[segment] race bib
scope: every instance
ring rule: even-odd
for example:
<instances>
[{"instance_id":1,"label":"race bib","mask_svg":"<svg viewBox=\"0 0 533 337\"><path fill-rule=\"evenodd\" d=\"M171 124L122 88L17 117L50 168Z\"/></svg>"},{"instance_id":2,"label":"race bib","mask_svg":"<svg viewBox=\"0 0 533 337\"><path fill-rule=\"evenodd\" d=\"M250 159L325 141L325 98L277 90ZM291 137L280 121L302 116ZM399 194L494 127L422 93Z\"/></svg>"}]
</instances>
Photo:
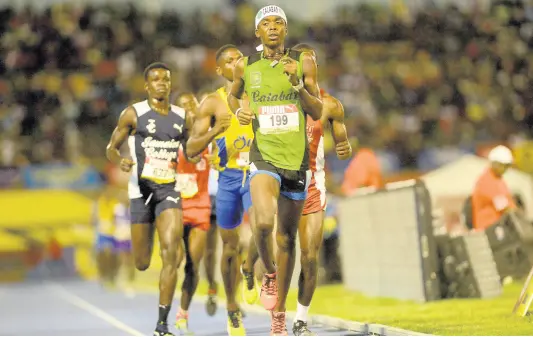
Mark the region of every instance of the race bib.
<instances>
[{"instance_id":1,"label":"race bib","mask_svg":"<svg viewBox=\"0 0 533 337\"><path fill-rule=\"evenodd\" d=\"M294 104L287 104L289 105L269 106L263 106L259 107L258 114L259 124L260 126L259 131L263 134L278 134L299 131L299 112L298 107Z\"/></svg>"},{"instance_id":2,"label":"race bib","mask_svg":"<svg viewBox=\"0 0 533 337\"><path fill-rule=\"evenodd\" d=\"M207 168L207 163L205 159L203 157L196 165L196 170L199 171L205 171Z\"/></svg>"},{"instance_id":3,"label":"race bib","mask_svg":"<svg viewBox=\"0 0 533 337\"><path fill-rule=\"evenodd\" d=\"M152 180L156 182L169 182L173 181L174 177L174 172L173 163L167 160L160 159L147 157L141 174L141 178Z\"/></svg>"},{"instance_id":4,"label":"race bib","mask_svg":"<svg viewBox=\"0 0 533 337\"><path fill-rule=\"evenodd\" d=\"M250 163L249 158L249 152L241 152L240 151L239 156L236 161L237 165L240 167L247 167L249 164Z\"/></svg>"},{"instance_id":5,"label":"race bib","mask_svg":"<svg viewBox=\"0 0 533 337\"><path fill-rule=\"evenodd\" d=\"M181 173L176 175L176 190L181 193L181 197L186 199L194 197L198 192L198 187L196 179L196 174L183 174Z\"/></svg>"}]
</instances>

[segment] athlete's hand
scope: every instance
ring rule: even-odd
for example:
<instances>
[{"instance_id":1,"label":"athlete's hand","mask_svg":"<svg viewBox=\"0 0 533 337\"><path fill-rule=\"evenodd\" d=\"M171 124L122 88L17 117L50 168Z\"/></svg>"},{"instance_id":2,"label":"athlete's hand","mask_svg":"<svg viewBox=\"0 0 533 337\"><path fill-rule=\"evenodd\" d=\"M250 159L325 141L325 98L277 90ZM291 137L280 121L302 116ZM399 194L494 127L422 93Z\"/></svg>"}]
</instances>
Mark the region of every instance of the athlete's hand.
<instances>
[{"instance_id":1,"label":"athlete's hand","mask_svg":"<svg viewBox=\"0 0 533 337\"><path fill-rule=\"evenodd\" d=\"M343 160L349 159L351 157L352 153L352 149L349 141L347 140L337 143L335 148L338 159Z\"/></svg>"},{"instance_id":2,"label":"athlete's hand","mask_svg":"<svg viewBox=\"0 0 533 337\"><path fill-rule=\"evenodd\" d=\"M186 159L191 163L196 164L200 162L201 161L201 157L202 157L200 153L199 155L189 158Z\"/></svg>"},{"instance_id":3,"label":"athlete's hand","mask_svg":"<svg viewBox=\"0 0 533 337\"><path fill-rule=\"evenodd\" d=\"M248 108L241 108L238 112L237 117L241 125L249 125L254 118L255 118L254 114L252 110Z\"/></svg>"},{"instance_id":4,"label":"athlete's hand","mask_svg":"<svg viewBox=\"0 0 533 337\"><path fill-rule=\"evenodd\" d=\"M299 79L297 75L298 66L297 61L288 56L284 56L280 61L281 64L283 64L284 73L289 77L289 80L293 86L294 86L298 85L299 81Z\"/></svg>"},{"instance_id":5,"label":"athlete's hand","mask_svg":"<svg viewBox=\"0 0 533 337\"><path fill-rule=\"evenodd\" d=\"M220 165L220 159L218 155L214 154L206 154L205 157L211 167L212 168L219 171L223 170L222 166L221 168Z\"/></svg>"},{"instance_id":6,"label":"athlete's hand","mask_svg":"<svg viewBox=\"0 0 533 337\"><path fill-rule=\"evenodd\" d=\"M120 162L120 167L122 171L126 172L130 172L132 167L135 163L134 161L128 158L122 158Z\"/></svg>"},{"instance_id":7,"label":"athlete's hand","mask_svg":"<svg viewBox=\"0 0 533 337\"><path fill-rule=\"evenodd\" d=\"M216 129L216 133L219 134L225 131L230 127L232 115L229 113L224 113L224 114L217 116L216 117L214 128Z\"/></svg>"}]
</instances>

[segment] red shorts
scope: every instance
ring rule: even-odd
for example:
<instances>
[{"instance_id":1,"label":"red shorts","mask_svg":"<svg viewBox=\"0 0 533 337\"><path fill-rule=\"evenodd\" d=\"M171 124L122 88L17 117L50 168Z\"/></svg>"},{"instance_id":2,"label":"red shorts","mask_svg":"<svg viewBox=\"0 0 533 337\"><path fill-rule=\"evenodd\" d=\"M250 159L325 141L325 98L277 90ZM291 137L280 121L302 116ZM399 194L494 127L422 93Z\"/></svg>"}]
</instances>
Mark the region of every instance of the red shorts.
<instances>
[{"instance_id":1,"label":"red shorts","mask_svg":"<svg viewBox=\"0 0 533 337\"><path fill-rule=\"evenodd\" d=\"M210 228L210 224L211 208L183 208L183 220L184 226L188 226L206 231Z\"/></svg>"},{"instance_id":2,"label":"red shorts","mask_svg":"<svg viewBox=\"0 0 533 337\"><path fill-rule=\"evenodd\" d=\"M308 191L303 210L302 215L306 215L314 213L325 210L327 206L326 193L325 189L319 190L315 184L312 184L308 189Z\"/></svg>"}]
</instances>

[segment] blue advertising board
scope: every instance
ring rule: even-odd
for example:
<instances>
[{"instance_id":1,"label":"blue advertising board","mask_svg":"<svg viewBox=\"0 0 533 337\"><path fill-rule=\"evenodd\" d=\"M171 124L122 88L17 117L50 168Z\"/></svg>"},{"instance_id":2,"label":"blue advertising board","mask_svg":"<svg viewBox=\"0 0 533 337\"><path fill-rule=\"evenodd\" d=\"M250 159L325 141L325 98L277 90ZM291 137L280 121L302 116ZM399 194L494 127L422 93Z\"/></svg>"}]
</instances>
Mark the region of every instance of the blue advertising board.
<instances>
[{"instance_id":1,"label":"blue advertising board","mask_svg":"<svg viewBox=\"0 0 533 337\"><path fill-rule=\"evenodd\" d=\"M24 187L31 189L62 189L81 190L98 188L103 183L99 172L90 166L84 165L58 164L46 164L44 165L34 165L24 168L22 174Z\"/></svg>"}]
</instances>

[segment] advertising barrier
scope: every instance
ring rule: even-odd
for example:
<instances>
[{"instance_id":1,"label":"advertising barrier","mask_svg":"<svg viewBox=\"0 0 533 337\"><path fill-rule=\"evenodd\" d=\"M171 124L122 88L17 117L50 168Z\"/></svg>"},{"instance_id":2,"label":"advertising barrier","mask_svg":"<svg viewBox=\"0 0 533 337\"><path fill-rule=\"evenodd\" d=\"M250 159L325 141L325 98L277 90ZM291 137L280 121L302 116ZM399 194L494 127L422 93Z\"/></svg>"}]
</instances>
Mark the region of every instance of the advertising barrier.
<instances>
[{"instance_id":1,"label":"advertising barrier","mask_svg":"<svg viewBox=\"0 0 533 337\"><path fill-rule=\"evenodd\" d=\"M79 190L92 189L100 187L102 182L99 172L90 166L84 165L56 164L50 165L35 165L27 167L22 170L23 183L25 188L34 189L68 189Z\"/></svg>"},{"instance_id":2,"label":"advertising barrier","mask_svg":"<svg viewBox=\"0 0 533 337\"><path fill-rule=\"evenodd\" d=\"M16 188L21 186L21 170L17 167L0 167L0 189L3 189Z\"/></svg>"}]
</instances>

